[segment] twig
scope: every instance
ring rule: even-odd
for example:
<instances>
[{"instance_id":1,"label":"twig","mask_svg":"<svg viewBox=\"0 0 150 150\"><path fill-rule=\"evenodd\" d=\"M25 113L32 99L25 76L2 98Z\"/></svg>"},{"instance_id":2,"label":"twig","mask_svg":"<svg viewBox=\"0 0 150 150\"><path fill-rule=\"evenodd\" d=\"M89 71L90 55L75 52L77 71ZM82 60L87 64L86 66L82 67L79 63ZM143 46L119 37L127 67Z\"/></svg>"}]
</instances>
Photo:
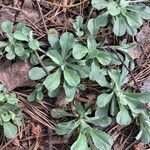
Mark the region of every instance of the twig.
<instances>
[{"instance_id":1,"label":"twig","mask_svg":"<svg viewBox=\"0 0 150 150\"><path fill-rule=\"evenodd\" d=\"M37 2L37 3L40 13L44 26L45 30L48 36L48 31L44 18L41 8L39 2Z\"/></svg>"},{"instance_id":2,"label":"twig","mask_svg":"<svg viewBox=\"0 0 150 150\"><path fill-rule=\"evenodd\" d=\"M11 9L18 11L22 11L21 10L15 7L7 6L0 4L0 7Z\"/></svg>"},{"instance_id":3,"label":"twig","mask_svg":"<svg viewBox=\"0 0 150 150\"><path fill-rule=\"evenodd\" d=\"M48 150L53 150L53 146L52 139L53 141L52 136L52 129L47 127L48 135L48 146L49 146Z\"/></svg>"},{"instance_id":4,"label":"twig","mask_svg":"<svg viewBox=\"0 0 150 150\"><path fill-rule=\"evenodd\" d=\"M49 72L44 64L41 59L38 53L35 51L35 55L36 55L41 65L46 72L48 75L49 73Z\"/></svg>"},{"instance_id":5,"label":"twig","mask_svg":"<svg viewBox=\"0 0 150 150\"><path fill-rule=\"evenodd\" d=\"M5 150L3 149L6 148L18 135L22 132L26 130L29 126L29 125L26 127L20 132L12 139L4 145L1 149L1 150Z\"/></svg>"},{"instance_id":6,"label":"twig","mask_svg":"<svg viewBox=\"0 0 150 150\"><path fill-rule=\"evenodd\" d=\"M46 3L50 5L59 7L70 8L78 6L88 1L89 0L85 0L81 2L76 4L68 5L63 5L55 3L49 2L50 1L45 1Z\"/></svg>"}]
</instances>

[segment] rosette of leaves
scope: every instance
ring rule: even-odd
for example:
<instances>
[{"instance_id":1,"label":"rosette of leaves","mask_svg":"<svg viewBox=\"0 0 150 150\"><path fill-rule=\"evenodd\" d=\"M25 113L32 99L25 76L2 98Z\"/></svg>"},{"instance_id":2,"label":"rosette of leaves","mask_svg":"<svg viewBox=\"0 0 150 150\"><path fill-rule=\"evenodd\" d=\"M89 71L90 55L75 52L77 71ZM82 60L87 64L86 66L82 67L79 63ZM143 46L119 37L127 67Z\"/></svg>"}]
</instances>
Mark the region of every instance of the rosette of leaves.
<instances>
[{"instance_id":1,"label":"rosette of leaves","mask_svg":"<svg viewBox=\"0 0 150 150\"><path fill-rule=\"evenodd\" d=\"M21 114L21 110L19 106L18 105L18 101L17 97L15 93L8 93L6 89L1 85L0 86L0 124L3 128L4 132L4 134L6 137L7 138L14 138L17 134L17 126L20 126L21 125L21 121L22 117Z\"/></svg>"},{"instance_id":2,"label":"rosette of leaves","mask_svg":"<svg viewBox=\"0 0 150 150\"><path fill-rule=\"evenodd\" d=\"M98 10L102 12L101 13L97 18L91 20L89 23L94 25L98 28L101 26L105 26L110 22L112 22L113 26L113 31L116 36L121 36L125 34L126 32L130 35L136 35L138 27L139 29L143 23L143 20L141 19L150 19L150 8L143 3L138 3L130 1L122 0L117 1L107 0L92 0L92 6Z\"/></svg>"},{"instance_id":3,"label":"rosette of leaves","mask_svg":"<svg viewBox=\"0 0 150 150\"><path fill-rule=\"evenodd\" d=\"M94 117L90 117L92 113L91 109L89 109L86 105L85 107L83 106L79 103L77 103L76 106L76 112L72 113L69 113L61 109L52 109L51 112L52 117L56 118L67 117L71 117L73 118L71 121L67 122L58 123L56 126L56 134L59 135L63 136L67 138L71 137L72 136L78 136L77 140L72 144L71 149L72 150L88 150L90 146L91 149L107 150L111 150L111 149L113 142L112 138L107 134L103 131L99 129L95 129L95 127L104 127L108 126L111 122L111 120L110 118L105 116L103 117L95 115Z\"/></svg>"},{"instance_id":4,"label":"rosette of leaves","mask_svg":"<svg viewBox=\"0 0 150 150\"><path fill-rule=\"evenodd\" d=\"M29 75L30 79L34 80L38 80L42 79L42 82L48 91L49 96L52 97L56 96L59 92L61 87L61 83L62 83L65 90L66 98L68 101L72 101L74 97L76 90L77 90L82 78L87 78L90 71L90 69L86 64L84 60L80 60L72 58L72 50L75 40L73 33L65 32L59 38L57 34L53 33L49 34L48 39L51 46L46 54L46 58L42 60L45 65L46 70L47 68L48 75L46 72L43 67L36 67L32 68L29 72Z\"/></svg>"},{"instance_id":5,"label":"rosette of leaves","mask_svg":"<svg viewBox=\"0 0 150 150\"><path fill-rule=\"evenodd\" d=\"M89 65L94 59L94 61L98 61L101 65L105 66L111 64L120 64L120 62L114 53L110 52L103 48L103 44L97 43L95 39L93 38L95 37L90 37L88 38L86 43L76 42L73 47L72 54L75 59L80 60L85 60ZM121 56L120 56L121 58L123 57Z\"/></svg>"},{"instance_id":6,"label":"rosette of leaves","mask_svg":"<svg viewBox=\"0 0 150 150\"><path fill-rule=\"evenodd\" d=\"M6 55L6 58L10 60L14 59L17 55L20 59L27 59L30 55L32 53L38 49L39 49L39 42L35 39L33 38L33 34L31 29L25 26L24 24L20 23L17 24L16 27L15 31L13 31L13 23L7 20L3 22L2 22L1 26L2 30L6 33L6 38L8 38L4 41L0 41L0 48L2 51L3 55Z\"/></svg>"},{"instance_id":7,"label":"rosette of leaves","mask_svg":"<svg viewBox=\"0 0 150 150\"><path fill-rule=\"evenodd\" d=\"M100 113L104 113L106 114L109 112L112 116L116 116L116 120L118 124L123 125L127 125L131 124L132 120L135 118L139 120L140 124L140 131L141 131L138 136L139 139L146 143L150 142L149 133L148 131L148 134L144 134L147 129L148 125L149 127L149 122L150 114L148 113L143 113L148 111L147 110L144 106L148 103L150 102L150 92L138 93L134 93L130 91L126 90L123 89L125 84L127 84L128 80L127 76L128 74L128 72L124 66L122 69L123 70L110 70L109 69L108 74L112 81L111 82L109 86L102 94L98 96L97 101L96 103L99 108L97 110L100 115ZM147 118L148 119L143 119L143 118Z\"/></svg>"}]
</instances>

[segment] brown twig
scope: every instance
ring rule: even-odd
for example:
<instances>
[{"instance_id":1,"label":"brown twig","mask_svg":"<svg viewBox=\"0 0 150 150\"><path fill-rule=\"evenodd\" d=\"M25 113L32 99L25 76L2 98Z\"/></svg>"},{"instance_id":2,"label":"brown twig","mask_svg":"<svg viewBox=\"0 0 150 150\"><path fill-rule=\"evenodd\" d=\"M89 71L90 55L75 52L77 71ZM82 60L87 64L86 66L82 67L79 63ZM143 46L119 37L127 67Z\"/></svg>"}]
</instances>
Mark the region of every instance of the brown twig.
<instances>
[{"instance_id":1,"label":"brown twig","mask_svg":"<svg viewBox=\"0 0 150 150\"><path fill-rule=\"evenodd\" d=\"M46 3L52 6L54 6L66 8L70 8L74 7L79 6L84 3L88 1L89 0L85 0L81 2L76 4L68 5L64 5L51 2L47 1L45 1Z\"/></svg>"},{"instance_id":2,"label":"brown twig","mask_svg":"<svg viewBox=\"0 0 150 150\"><path fill-rule=\"evenodd\" d=\"M41 65L46 72L48 75L49 73L49 72L44 64L41 59L38 53L35 51L35 55L36 55Z\"/></svg>"},{"instance_id":3,"label":"brown twig","mask_svg":"<svg viewBox=\"0 0 150 150\"><path fill-rule=\"evenodd\" d=\"M37 3L40 13L44 26L45 30L48 36L48 31L47 26L44 19L43 13L40 6L39 2L37 2Z\"/></svg>"},{"instance_id":4,"label":"brown twig","mask_svg":"<svg viewBox=\"0 0 150 150\"><path fill-rule=\"evenodd\" d=\"M0 149L3 150L16 138L19 134L26 130L29 126L26 127L20 132L15 136L16 137L12 139L8 142L1 148Z\"/></svg>"}]
</instances>

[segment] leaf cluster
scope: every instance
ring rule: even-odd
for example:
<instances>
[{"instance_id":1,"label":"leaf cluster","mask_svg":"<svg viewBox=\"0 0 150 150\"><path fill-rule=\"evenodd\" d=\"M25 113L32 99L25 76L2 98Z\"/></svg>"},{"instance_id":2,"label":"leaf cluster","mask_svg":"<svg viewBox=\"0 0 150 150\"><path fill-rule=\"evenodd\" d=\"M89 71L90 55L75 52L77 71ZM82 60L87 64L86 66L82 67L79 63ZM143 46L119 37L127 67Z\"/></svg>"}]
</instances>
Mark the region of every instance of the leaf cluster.
<instances>
[{"instance_id":1,"label":"leaf cluster","mask_svg":"<svg viewBox=\"0 0 150 150\"><path fill-rule=\"evenodd\" d=\"M21 114L21 109L18 104L18 99L15 93L9 93L1 84L0 87L0 125L3 126L4 134L7 138L14 138L16 136L17 132L17 126L20 126L21 124L22 117Z\"/></svg>"},{"instance_id":2,"label":"leaf cluster","mask_svg":"<svg viewBox=\"0 0 150 150\"><path fill-rule=\"evenodd\" d=\"M33 33L31 29L27 27L23 24L22 23L18 23L16 26L15 31L13 31L14 25L13 27L13 23L7 20L1 24L1 27L5 34L7 39L4 41L0 41L0 50L1 50L3 55L6 56L7 59L12 60L16 58L16 56L20 58L21 59L25 59L29 58L30 54L31 54L38 49L39 49L39 45L40 45L38 41L37 40L33 38Z\"/></svg>"},{"instance_id":3,"label":"leaf cluster","mask_svg":"<svg viewBox=\"0 0 150 150\"><path fill-rule=\"evenodd\" d=\"M113 141L111 137L104 132L99 129L95 129L95 127L104 127L108 126L111 122L111 119L108 117L95 115L94 117L90 117L92 112L91 108L90 108L87 106L82 106L81 103L76 103L75 107L76 109L76 111L72 114L73 113L69 113L63 110L58 108L54 109L51 110L51 113L52 117L57 118L65 117L68 116L73 118L71 121L67 122L58 123L56 126L56 133L59 135L63 135L64 137L68 137L72 136L78 132L80 134L79 135L76 141L72 144L71 149L72 150L81 150L85 149L86 150L90 147L92 149L110 150L113 143Z\"/></svg>"},{"instance_id":4,"label":"leaf cluster","mask_svg":"<svg viewBox=\"0 0 150 150\"><path fill-rule=\"evenodd\" d=\"M92 0L92 5L95 9L99 10L100 14L98 17L93 20L92 19L89 23L93 22L93 23L97 28L106 26L108 23L113 25L113 31L116 36L121 36L125 34L126 32L130 35L136 35L137 33L137 29L138 29L142 26L143 22L143 19L150 19L150 7L147 6L143 3L139 3L134 1L118 0L119 1L113 0Z\"/></svg>"}]
</instances>

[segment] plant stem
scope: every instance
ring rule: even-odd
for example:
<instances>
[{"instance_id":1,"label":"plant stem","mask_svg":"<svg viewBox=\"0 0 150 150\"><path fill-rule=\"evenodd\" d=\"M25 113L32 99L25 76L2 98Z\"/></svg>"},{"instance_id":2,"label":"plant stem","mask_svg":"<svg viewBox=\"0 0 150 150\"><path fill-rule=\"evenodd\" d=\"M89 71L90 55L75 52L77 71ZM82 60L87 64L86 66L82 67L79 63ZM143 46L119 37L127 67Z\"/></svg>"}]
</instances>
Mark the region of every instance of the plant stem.
<instances>
[{"instance_id":1,"label":"plant stem","mask_svg":"<svg viewBox=\"0 0 150 150\"><path fill-rule=\"evenodd\" d=\"M41 59L38 53L35 51L35 55L36 55L41 65L46 72L48 75L49 73L49 72L44 64Z\"/></svg>"}]
</instances>

